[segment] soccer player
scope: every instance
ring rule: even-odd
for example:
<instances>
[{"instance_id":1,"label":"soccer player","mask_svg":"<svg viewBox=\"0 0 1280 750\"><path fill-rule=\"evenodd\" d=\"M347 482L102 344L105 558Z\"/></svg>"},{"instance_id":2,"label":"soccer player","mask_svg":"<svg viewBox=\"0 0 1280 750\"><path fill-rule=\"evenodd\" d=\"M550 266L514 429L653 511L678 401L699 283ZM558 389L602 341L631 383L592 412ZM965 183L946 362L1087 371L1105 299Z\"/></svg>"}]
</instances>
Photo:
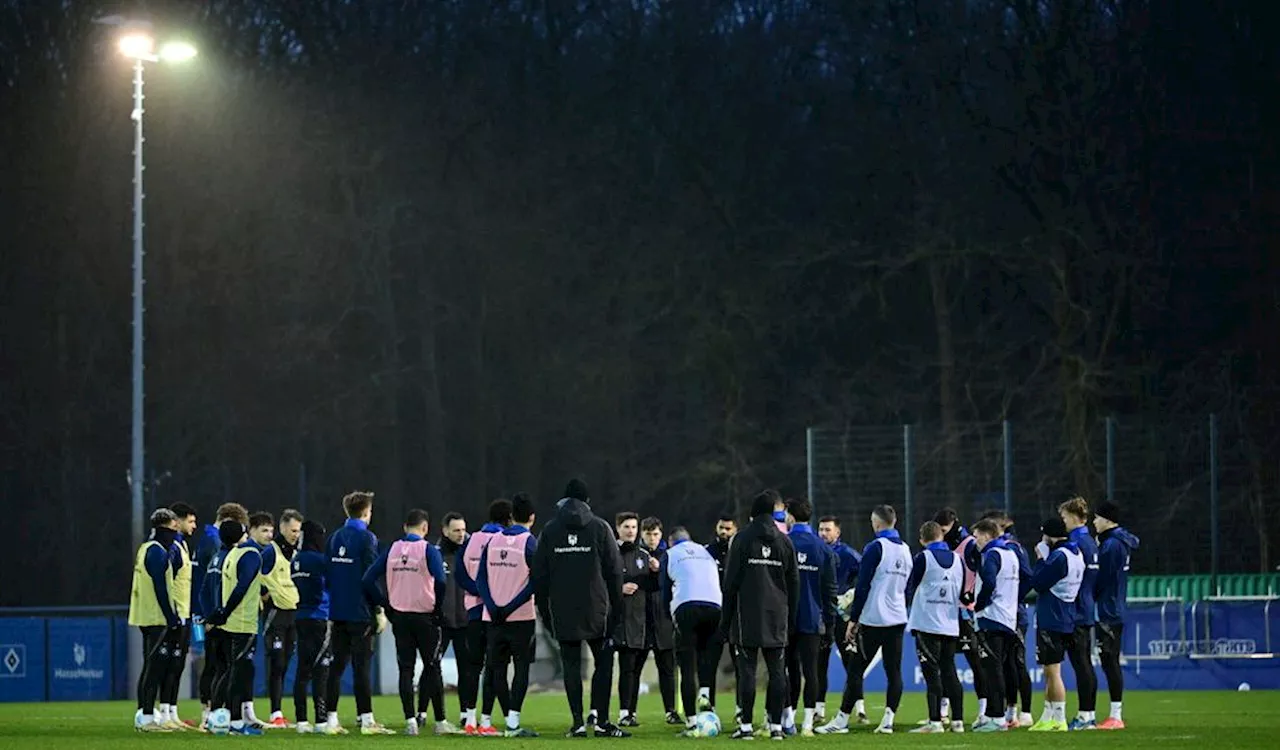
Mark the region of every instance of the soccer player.
<instances>
[{"instance_id":1,"label":"soccer player","mask_svg":"<svg viewBox=\"0 0 1280 750\"><path fill-rule=\"evenodd\" d=\"M494 675L494 685L501 703L508 707L505 736L520 738L538 737L537 733L521 725L521 709L529 686L530 670L536 654L536 619L531 572L538 541L530 532L536 518L531 498L526 493L519 493L512 498L512 524L491 540L482 553L477 582L485 608L484 617L489 624L488 645L485 669ZM510 687L506 681L507 669L512 662L514 666Z\"/></svg>"},{"instance_id":2,"label":"soccer player","mask_svg":"<svg viewBox=\"0 0 1280 750\"><path fill-rule=\"evenodd\" d=\"M921 525L919 536L923 550L915 556L905 592L909 608L908 626L915 641L917 655L927 688L928 722L911 733L941 733L945 731L942 712L942 700L946 695L957 714L963 716L963 690L954 664L959 631L960 598L964 579L964 564L944 540L943 530L934 520ZM964 732L964 720L954 720L951 729L956 732Z\"/></svg>"},{"instance_id":3,"label":"soccer player","mask_svg":"<svg viewBox=\"0 0 1280 750\"><path fill-rule=\"evenodd\" d=\"M612 527L591 511L588 487L579 478L568 483L555 515L541 534L535 556L533 575L536 607L545 626L559 643L566 694L573 722L566 737L587 737L591 723L596 737L624 738L631 735L608 720L613 678L613 647L611 638L622 610L622 588L620 556ZM595 661L591 684L591 715L583 721L582 646L585 641Z\"/></svg>"},{"instance_id":4,"label":"soccer player","mask_svg":"<svg viewBox=\"0 0 1280 750\"><path fill-rule=\"evenodd\" d=\"M1029 728L1034 722L1031 712L1032 688L1030 675L1026 662L1026 635L1028 631L1028 604L1020 600L1017 611L1017 643L1012 644L1006 655L1004 675L1006 698L1006 721L1010 729L1022 727ZM1001 539L1009 549L1017 555L1020 567L1027 571L1031 570L1028 553L1015 536L1013 520L1002 511L992 510L984 514L983 518L991 518L1000 526L1002 533Z\"/></svg>"},{"instance_id":5,"label":"soccer player","mask_svg":"<svg viewBox=\"0 0 1280 750\"><path fill-rule=\"evenodd\" d=\"M320 523L308 520L301 524L300 548L292 560L292 579L299 596L296 619L298 646L298 662L293 688L296 728L299 734L319 733L336 734L327 721L326 701L328 672L332 657L329 629L329 598L326 586L327 557L324 552L327 530ZM307 720L307 699L308 685L311 690L316 722L314 726Z\"/></svg>"},{"instance_id":6,"label":"soccer player","mask_svg":"<svg viewBox=\"0 0 1280 750\"><path fill-rule=\"evenodd\" d=\"M488 624L483 617L483 603L476 581L484 548L512 522L512 502L500 497L491 502L489 508L489 522L469 537L459 551L455 564L457 580L466 593L465 600L468 616L464 661L459 661L459 699L465 715L465 734L483 736L496 736L500 734L490 721L495 698L494 674L483 667L487 653ZM476 717L477 696L483 686L483 693L479 724Z\"/></svg>"},{"instance_id":7,"label":"soccer player","mask_svg":"<svg viewBox=\"0 0 1280 750\"><path fill-rule=\"evenodd\" d=\"M738 533L738 523L734 516L729 514L720 514L715 529L716 540L710 544L706 545L707 550L717 564L720 574L723 578L724 566L731 540ZM736 646L731 643L725 642L723 647L728 650L730 667L734 676L736 686L738 663ZM714 710L716 699L716 687L712 683L710 693L711 706ZM735 704L735 723L738 723L740 712L739 708Z\"/></svg>"},{"instance_id":8,"label":"soccer player","mask_svg":"<svg viewBox=\"0 0 1280 750\"><path fill-rule=\"evenodd\" d=\"M725 565L720 634L737 645L739 665L737 690L741 716L732 739L752 739L758 658L762 652L768 675L766 702L768 736L773 739L783 739L782 718L789 688L785 668L785 650L795 629L800 593L799 575L794 547L784 532L779 531L773 515L777 493L771 490L757 494L752 503L752 521L734 538Z\"/></svg>"},{"instance_id":9,"label":"soccer player","mask_svg":"<svg viewBox=\"0 0 1280 750\"><path fill-rule=\"evenodd\" d=\"M789 700L782 720L784 734L796 734L796 709L803 689L804 710L801 734L812 737L819 683L817 672L827 666L819 663L822 641L827 628L836 619L836 558L828 546L814 533L810 523L813 505L803 498L789 500L787 511L793 521L789 536L795 551L800 585L799 602L795 629L791 634L787 649L787 671L789 679Z\"/></svg>"},{"instance_id":10,"label":"soccer player","mask_svg":"<svg viewBox=\"0 0 1280 750\"><path fill-rule=\"evenodd\" d=\"M875 733L892 734L894 717L899 706L903 689L901 670L904 631L908 618L904 592L912 565L912 555L896 530L896 512L892 506L879 505L872 512L870 521L876 537L864 548L855 595L848 615L847 640L854 646L840 711L832 721L816 730L819 734L847 733L851 712L865 717L863 697L863 677L867 666L879 651L882 655L882 665L887 681L886 707L884 715Z\"/></svg>"},{"instance_id":11,"label":"soccer player","mask_svg":"<svg viewBox=\"0 0 1280 750\"><path fill-rule=\"evenodd\" d=\"M1098 724L1098 729L1117 730L1125 728L1122 716L1124 677L1120 662L1122 638L1127 606L1127 582L1131 555L1139 546L1139 539L1120 525L1122 518L1121 509L1112 502L1099 503L1095 516L1095 527L1099 534L1099 569L1096 587L1097 617L1097 628L1102 667L1107 679L1111 702L1109 718Z\"/></svg>"},{"instance_id":12,"label":"soccer player","mask_svg":"<svg viewBox=\"0 0 1280 750\"><path fill-rule=\"evenodd\" d=\"M982 656L982 665L986 671L986 683L989 689L985 720L973 728L975 732L1007 731L1005 675L1006 653L1017 646L1017 610L1024 584L1031 572L1022 568L1019 558L1002 540L1002 528L994 519L988 518L978 522L972 529L975 543L981 551L980 584L975 602Z\"/></svg>"},{"instance_id":13,"label":"soccer player","mask_svg":"<svg viewBox=\"0 0 1280 750\"><path fill-rule=\"evenodd\" d=\"M962 590L962 604L958 650L965 658L973 677L975 693L978 700L978 715L973 724L975 728L984 721L988 700L985 671L982 664L974 611L975 591L981 556L972 536L967 528L960 524L956 513L953 508L945 507L935 514L934 520L943 529L944 539L948 545L961 559L965 569L965 578ZM941 707L944 717L964 719L951 712L949 701L945 696Z\"/></svg>"},{"instance_id":14,"label":"soccer player","mask_svg":"<svg viewBox=\"0 0 1280 750\"><path fill-rule=\"evenodd\" d=\"M341 732L337 708L339 700L342 674L348 662L352 664L355 699L361 733L367 735L395 734L374 720L370 669L374 636L384 628L386 620L379 607L368 600L363 587L363 576L376 559L378 540L368 527L371 518L374 495L370 492L356 491L344 496L343 505L347 520L343 526L332 533L327 542L328 565L326 583L330 599L331 634L335 663L330 671L326 704L329 727Z\"/></svg>"},{"instance_id":15,"label":"soccer player","mask_svg":"<svg viewBox=\"0 0 1280 750\"><path fill-rule=\"evenodd\" d=\"M634 712L637 700L639 677L637 670L644 654L647 642L647 596L643 587L649 575L649 555L639 544L639 515L628 511L616 514L615 521L622 573L622 609L617 628L613 635L618 661L619 718L618 725L622 727L635 727L639 725Z\"/></svg>"},{"instance_id":16,"label":"soccer player","mask_svg":"<svg viewBox=\"0 0 1280 750\"><path fill-rule=\"evenodd\" d=\"M217 508L214 525L206 525L192 561L193 576L200 576L193 579L193 602L192 607L193 621L203 633L204 654L201 665L198 686L198 694L202 709L202 718L197 728L205 732L211 708L214 681L218 673L218 661L214 653L218 636L216 628L206 628L203 622L204 614L211 611L220 602L221 562L230 546L224 547L219 535L220 525L227 520L236 520L243 527L248 527L248 511L238 503L225 503Z\"/></svg>"},{"instance_id":17,"label":"soccer player","mask_svg":"<svg viewBox=\"0 0 1280 750\"><path fill-rule=\"evenodd\" d=\"M468 618L465 591L460 584L455 569L459 552L468 537L465 516L456 512L447 512L441 521L442 531L437 547L441 554L446 575L446 588L445 597L440 607L442 631L440 653L444 654L452 645L460 676L467 658L466 637ZM466 726L466 710L460 701L459 726Z\"/></svg>"},{"instance_id":18,"label":"soccer player","mask_svg":"<svg viewBox=\"0 0 1280 750\"><path fill-rule=\"evenodd\" d=\"M716 563L705 547L690 542L690 535L684 527L674 527L669 534L666 564L660 574L664 603L675 624L676 652L681 674L681 692L687 727L681 736L697 736L694 721L696 712L712 709L711 694L722 648L719 633L722 604L720 577Z\"/></svg>"},{"instance_id":19,"label":"soccer player","mask_svg":"<svg viewBox=\"0 0 1280 750\"><path fill-rule=\"evenodd\" d=\"M666 551L661 520L653 516L643 519L640 523L642 549L647 555L647 573L643 583L645 594L646 639L645 650L640 653L634 668L632 694L633 703L631 707L634 717L639 689L639 682L648 653L652 651L658 673L660 694L663 701L666 724L680 727L685 722L676 709L676 681L674 624L669 611L664 605L660 582L660 571L665 563Z\"/></svg>"},{"instance_id":20,"label":"soccer player","mask_svg":"<svg viewBox=\"0 0 1280 750\"><path fill-rule=\"evenodd\" d=\"M296 612L298 593L291 579L290 564L297 551L303 517L296 509L286 509L281 513L278 536L273 536L263 548L264 577L270 597L264 605L265 616L264 639L267 649L268 691L271 711L268 727L287 728L292 726L283 714L283 700L285 675L296 646Z\"/></svg>"},{"instance_id":21,"label":"soccer player","mask_svg":"<svg viewBox=\"0 0 1280 750\"><path fill-rule=\"evenodd\" d=\"M1045 698L1044 711L1039 721L1031 727L1029 731L1068 731L1065 713L1066 692L1061 673L1061 663L1076 628L1077 600L1085 575L1086 563L1077 543L1068 539L1068 530L1060 517L1046 520L1042 526L1043 544L1035 548L1040 557L1028 585L1037 592L1036 615L1037 662L1043 667L1045 680Z\"/></svg>"},{"instance_id":22,"label":"soccer player","mask_svg":"<svg viewBox=\"0 0 1280 750\"><path fill-rule=\"evenodd\" d=\"M395 643L398 672L398 690L406 723L405 734L417 736L420 726L425 726L428 705L434 701L436 709L436 734L454 734L458 731L445 720L442 695L443 687L439 660L440 644L439 605L444 599L446 584L443 562L438 550L426 540L429 527L429 515L425 510L411 509L404 523L404 536L383 553L365 573L362 582L368 599L379 602L389 612ZM419 656L424 663L418 685L418 700L416 713L414 707L414 673Z\"/></svg>"},{"instance_id":23,"label":"soccer player","mask_svg":"<svg viewBox=\"0 0 1280 750\"><path fill-rule=\"evenodd\" d=\"M172 603L181 622L180 629L176 637L177 648L169 652L172 663L166 671L165 681L160 690L157 720L175 730L183 731L190 726L179 718L177 703L181 679L185 669L191 637L191 618L194 589L192 584L195 574L191 557L189 539L197 527L196 512L189 504L178 502L168 507L177 519L177 531L170 549L171 564L175 567L172 589Z\"/></svg>"},{"instance_id":24,"label":"soccer player","mask_svg":"<svg viewBox=\"0 0 1280 750\"><path fill-rule=\"evenodd\" d=\"M239 533L242 540L227 552L221 566L221 601L207 616L207 622L223 631L224 642L219 653L223 661L220 671L220 685L215 685L214 709L225 708L230 710L232 734L259 735L264 734L259 722L252 721L253 686L255 669L254 660L261 603L258 589L262 584L262 546L252 537L246 538L245 528L235 521L227 521L220 528L220 535L226 544ZM269 521L264 527L269 534L272 526ZM251 524L260 519L250 516Z\"/></svg>"},{"instance_id":25,"label":"soccer player","mask_svg":"<svg viewBox=\"0 0 1280 750\"><path fill-rule=\"evenodd\" d=\"M830 515L820 518L818 532L823 541L827 544L836 560L836 586L837 596L843 595L856 585L861 556L854 549L842 541L840 520L837 516ZM826 723L826 707L825 698L828 691L828 667L833 646L844 634L836 632L837 618L833 616L824 630L819 657L817 677L818 687L818 698L815 710L815 723ZM847 662L845 648L839 650L842 661Z\"/></svg>"},{"instance_id":26,"label":"soccer player","mask_svg":"<svg viewBox=\"0 0 1280 750\"><path fill-rule=\"evenodd\" d=\"M161 508L150 516L151 536L136 552L130 599L129 625L139 627L142 635L144 660L137 687L137 714L135 718L135 729L145 732L172 732L165 719L156 717L156 699L174 661L168 654L177 648L181 630L181 622L172 599L174 575L169 550L177 533L178 519L170 510Z\"/></svg>"},{"instance_id":27,"label":"soccer player","mask_svg":"<svg viewBox=\"0 0 1280 750\"><path fill-rule=\"evenodd\" d=\"M1058 506L1059 515L1067 528L1070 540L1078 546L1085 562L1084 576L1076 601L1076 627L1069 644L1068 657L1076 677L1078 698L1078 715L1069 725L1070 730L1096 730L1097 676L1092 662L1094 626L1096 622L1095 605L1095 590L1099 568L1098 559L1098 547L1089 527L1089 507L1082 497L1075 497Z\"/></svg>"}]
</instances>

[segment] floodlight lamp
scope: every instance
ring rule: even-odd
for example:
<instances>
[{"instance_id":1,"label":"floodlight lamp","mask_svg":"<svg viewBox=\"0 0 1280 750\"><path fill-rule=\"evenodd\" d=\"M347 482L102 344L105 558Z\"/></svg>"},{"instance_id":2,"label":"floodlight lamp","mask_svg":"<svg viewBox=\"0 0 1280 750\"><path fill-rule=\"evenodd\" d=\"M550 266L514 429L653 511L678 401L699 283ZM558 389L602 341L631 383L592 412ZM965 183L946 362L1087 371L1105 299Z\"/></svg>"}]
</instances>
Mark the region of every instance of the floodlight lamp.
<instances>
[{"instance_id":1,"label":"floodlight lamp","mask_svg":"<svg viewBox=\"0 0 1280 750\"><path fill-rule=\"evenodd\" d=\"M169 62L180 62L192 59L196 56L197 52L194 46L185 42L169 42L160 47L159 57L163 60Z\"/></svg>"},{"instance_id":2,"label":"floodlight lamp","mask_svg":"<svg viewBox=\"0 0 1280 750\"><path fill-rule=\"evenodd\" d=\"M135 33L124 36L120 39L119 46L121 51L125 56L136 59L144 59L150 57L154 44L153 38L145 34Z\"/></svg>"}]
</instances>

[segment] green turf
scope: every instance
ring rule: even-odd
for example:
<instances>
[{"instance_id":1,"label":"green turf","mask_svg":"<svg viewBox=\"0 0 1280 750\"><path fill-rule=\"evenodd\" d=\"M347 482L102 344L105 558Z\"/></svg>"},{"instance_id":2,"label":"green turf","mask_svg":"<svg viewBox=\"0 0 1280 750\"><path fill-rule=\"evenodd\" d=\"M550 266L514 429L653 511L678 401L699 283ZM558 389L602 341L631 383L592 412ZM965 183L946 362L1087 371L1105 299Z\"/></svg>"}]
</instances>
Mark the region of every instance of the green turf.
<instances>
[{"instance_id":1,"label":"green turf","mask_svg":"<svg viewBox=\"0 0 1280 750\"><path fill-rule=\"evenodd\" d=\"M1161 747L1271 748L1277 743L1270 733L1280 698L1275 692L1150 692L1126 694L1125 717L1129 729L1122 732L1097 732L1062 734L1032 734L1021 730L999 735L907 735L923 715L924 694L907 693L898 716L898 733L891 737L871 736L869 727L855 730L851 735L786 740L793 743L842 745L868 743L930 747L945 750L997 745L1024 747L1136 748L1151 745ZM318 743L328 747L366 747L371 743L395 745L492 742L516 745L554 742L595 744L623 742L645 747L675 747L704 742L730 743L726 736L710 740L679 739L661 720L660 702L652 695L642 698L640 715L643 725L630 740L568 740L561 738L569 722L563 696L554 693L529 696L524 714L524 724L545 734L542 738L527 740L417 737L303 736L287 730L273 730L258 738L215 737L195 733L140 735L132 730L134 706L126 702L93 703L0 704L0 746L3 750L124 749L153 743L168 746L190 743L248 743L265 747ZM395 697L376 697L375 715L398 730L403 726ZM351 698L343 698L343 724L353 726ZM867 703L873 718L879 715L883 705L872 696ZM193 716L194 702L181 706L187 717ZM449 713L456 713L455 699L449 696ZM266 716L264 701L258 700L259 716ZM726 696L721 706L733 704ZM965 711L974 713L973 703Z\"/></svg>"}]
</instances>

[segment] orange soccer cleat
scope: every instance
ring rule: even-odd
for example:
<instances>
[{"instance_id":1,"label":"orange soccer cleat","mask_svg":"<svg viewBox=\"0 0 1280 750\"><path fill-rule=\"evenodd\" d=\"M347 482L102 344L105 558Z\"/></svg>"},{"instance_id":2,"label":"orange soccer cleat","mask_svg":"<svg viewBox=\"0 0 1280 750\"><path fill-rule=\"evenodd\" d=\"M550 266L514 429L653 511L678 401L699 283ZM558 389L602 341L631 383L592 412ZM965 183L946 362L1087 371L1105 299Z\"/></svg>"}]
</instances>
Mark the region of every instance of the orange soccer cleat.
<instances>
[{"instance_id":1,"label":"orange soccer cleat","mask_svg":"<svg viewBox=\"0 0 1280 750\"><path fill-rule=\"evenodd\" d=\"M1125 725L1123 721L1119 719L1109 717L1097 725L1097 729L1102 730L1121 730L1125 729Z\"/></svg>"}]
</instances>

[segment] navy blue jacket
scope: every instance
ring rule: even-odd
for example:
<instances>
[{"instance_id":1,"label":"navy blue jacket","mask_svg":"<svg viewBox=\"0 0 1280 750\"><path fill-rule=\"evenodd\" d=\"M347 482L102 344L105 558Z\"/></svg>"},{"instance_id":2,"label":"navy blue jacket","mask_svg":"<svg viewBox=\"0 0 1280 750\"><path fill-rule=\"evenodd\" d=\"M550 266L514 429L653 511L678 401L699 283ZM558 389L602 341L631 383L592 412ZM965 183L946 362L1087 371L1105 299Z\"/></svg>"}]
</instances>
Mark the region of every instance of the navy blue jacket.
<instances>
[{"instance_id":1,"label":"navy blue jacket","mask_svg":"<svg viewBox=\"0 0 1280 750\"><path fill-rule=\"evenodd\" d=\"M1048 557L1037 564L1029 582L1030 587L1038 593L1036 605L1037 627L1048 631L1062 633L1072 633L1076 625L1076 607L1055 597L1050 589L1067 575L1068 567L1066 558L1067 550L1079 551L1078 545L1071 541L1065 541L1055 544Z\"/></svg>"},{"instance_id":2,"label":"navy blue jacket","mask_svg":"<svg viewBox=\"0 0 1280 750\"><path fill-rule=\"evenodd\" d=\"M479 598L481 593L477 583L469 574L465 562L465 553L471 537L469 533L456 553L454 563L454 573L456 582L466 593ZM482 620L484 608L483 601L482 603L467 610L467 617L469 622ZM490 522L482 526L480 531L487 533L503 533L504 527L499 524Z\"/></svg>"},{"instance_id":3,"label":"navy blue jacket","mask_svg":"<svg viewBox=\"0 0 1280 750\"><path fill-rule=\"evenodd\" d=\"M345 524L330 535L326 547L328 562L326 585L330 600L330 620L337 622L367 622L373 619L372 603L366 596L363 584L364 573L374 564L377 554L378 539L368 528L366 523L357 519L348 519Z\"/></svg>"},{"instance_id":4,"label":"navy blue jacket","mask_svg":"<svg viewBox=\"0 0 1280 750\"><path fill-rule=\"evenodd\" d=\"M291 578L300 595L297 610L296 619L325 621L329 619L330 609L329 595L326 586L328 564L326 553L305 549L296 553L292 561Z\"/></svg>"},{"instance_id":5,"label":"navy blue jacket","mask_svg":"<svg viewBox=\"0 0 1280 750\"><path fill-rule=\"evenodd\" d=\"M861 561L861 555L842 540L838 539L829 547L836 559L836 586L838 595L843 594L856 585Z\"/></svg>"},{"instance_id":6,"label":"navy blue jacket","mask_svg":"<svg viewBox=\"0 0 1280 750\"><path fill-rule=\"evenodd\" d=\"M204 568L204 577L199 587L200 593L199 597L202 615L206 616L221 606L222 598L222 579L221 572L223 560L231 548L226 547L217 549Z\"/></svg>"},{"instance_id":7,"label":"navy blue jacket","mask_svg":"<svg viewBox=\"0 0 1280 750\"><path fill-rule=\"evenodd\" d=\"M982 583L981 590L975 602L974 612L980 612L992 603L1003 562L1002 556L995 552L999 549L1010 549L1003 539L997 538L991 542L982 550L981 563L978 574ZM1018 555L1019 581L1017 592L1018 601L1021 602L1028 590L1031 573L1029 566L1025 565L1022 557ZM979 630L1013 632L1000 623L988 618L977 618Z\"/></svg>"},{"instance_id":8,"label":"navy blue jacket","mask_svg":"<svg viewBox=\"0 0 1280 750\"><path fill-rule=\"evenodd\" d=\"M380 554L373 564L364 574L362 582L366 598L377 603L386 608L390 608L386 583L386 571L390 548ZM427 543L425 556L428 572L434 581L436 609L438 613L444 600L447 583L442 557L438 548L434 545ZM424 541L421 536L409 533L403 537L402 541Z\"/></svg>"},{"instance_id":9,"label":"navy blue jacket","mask_svg":"<svg viewBox=\"0 0 1280 750\"><path fill-rule=\"evenodd\" d=\"M878 533L875 538L864 548L860 565L857 585L855 591L855 595L850 612L850 621L857 622L863 609L866 605L873 579L882 559L882 547L877 540L884 537L894 543L905 544L901 539L896 529L888 529Z\"/></svg>"},{"instance_id":10,"label":"navy blue jacket","mask_svg":"<svg viewBox=\"0 0 1280 750\"><path fill-rule=\"evenodd\" d=\"M914 556L912 570L907 583L905 593L905 598L909 609L916 590L917 590L927 570L926 554L931 554L942 568L948 569L954 564L955 554L944 540L928 544L920 553Z\"/></svg>"},{"instance_id":11,"label":"navy blue jacket","mask_svg":"<svg viewBox=\"0 0 1280 750\"><path fill-rule=\"evenodd\" d=\"M796 632L800 634L823 634L827 625L836 617L837 575L836 556L807 523L796 522L792 527L788 535L795 550L799 577L799 600L796 623Z\"/></svg>"},{"instance_id":12,"label":"navy blue jacket","mask_svg":"<svg viewBox=\"0 0 1280 750\"><path fill-rule=\"evenodd\" d=\"M1014 552L1018 557L1020 568L1029 573L1032 567L1028 553L1017 538L1010 533L1005 533L1001 538L1007 548ZM1017 626L1024 634L1029 626L1028 617L1029 605L1021 599L1025 596L1030 587L1024 586L1020 591L1020 598L1017 610Z\"/></svg>"},{"instance_id":13,"label":"navy blue jacket","mask_svg":"<svg viewBox=\"0 0 1280 750\"><path fill-rule=\"evenodd\" d=\"M211 524L205 524L194 536L188 539L188 546L190 553L192 569L192 592L191 611L193 616L203 616L204 612L201 593L205 573L211 560L218 552L221 547L217 527Z\"/></svg>"},{"instance_id":14,"label":"navy blue jacket","mask_svg":"<svg viewBox=\"0 0 1280 750\"><path fill-rule=\"evenodd\" d=\"M476 584L485 609L489 612L492 622L503 623L508 616L531 599L534 591L532 576L534 558L537 548L537 538L530 533L526 541L525 554L526 564L530 572L530 577L526 585L508 604L500 607L493 599L489 587L487 574L489 545L482 551L480 563L477 571ZM513 524L502 531L503 535L514 536L529 532L528 528L519 524ZM438 596L438 601L442 599L442 594Z\"/></svg>"},{"instance_id":15,"label":"navy blue jacket","mask_svg":"<svg viewBox=\"0 0 1280 750\"><path fill-rule=\"evenodd\" d=\"M1097 618L1099 622L1111 625L1123 623L1127 612L1127 583L1131 553L1139 547L1139 539L1123 527L1116 527L1100 535L1099 566L1096 590Z\"/></svg>"},{"instance_id":16,"label":"navy blue jacket","mask_svg":"<svg viewBox=\"0 0 1280 750\"><path fill-rule=\"evenodd\" d=\"M1076 625L1091 626L1096 623L1095 602L1095 593L1099 568L1098 563L1098 547L1086 524L1069 533L1069 540L1077 545L1084 558L1085 566L1083 581L1076 603Z\"/></svg>"}]
</instances>

